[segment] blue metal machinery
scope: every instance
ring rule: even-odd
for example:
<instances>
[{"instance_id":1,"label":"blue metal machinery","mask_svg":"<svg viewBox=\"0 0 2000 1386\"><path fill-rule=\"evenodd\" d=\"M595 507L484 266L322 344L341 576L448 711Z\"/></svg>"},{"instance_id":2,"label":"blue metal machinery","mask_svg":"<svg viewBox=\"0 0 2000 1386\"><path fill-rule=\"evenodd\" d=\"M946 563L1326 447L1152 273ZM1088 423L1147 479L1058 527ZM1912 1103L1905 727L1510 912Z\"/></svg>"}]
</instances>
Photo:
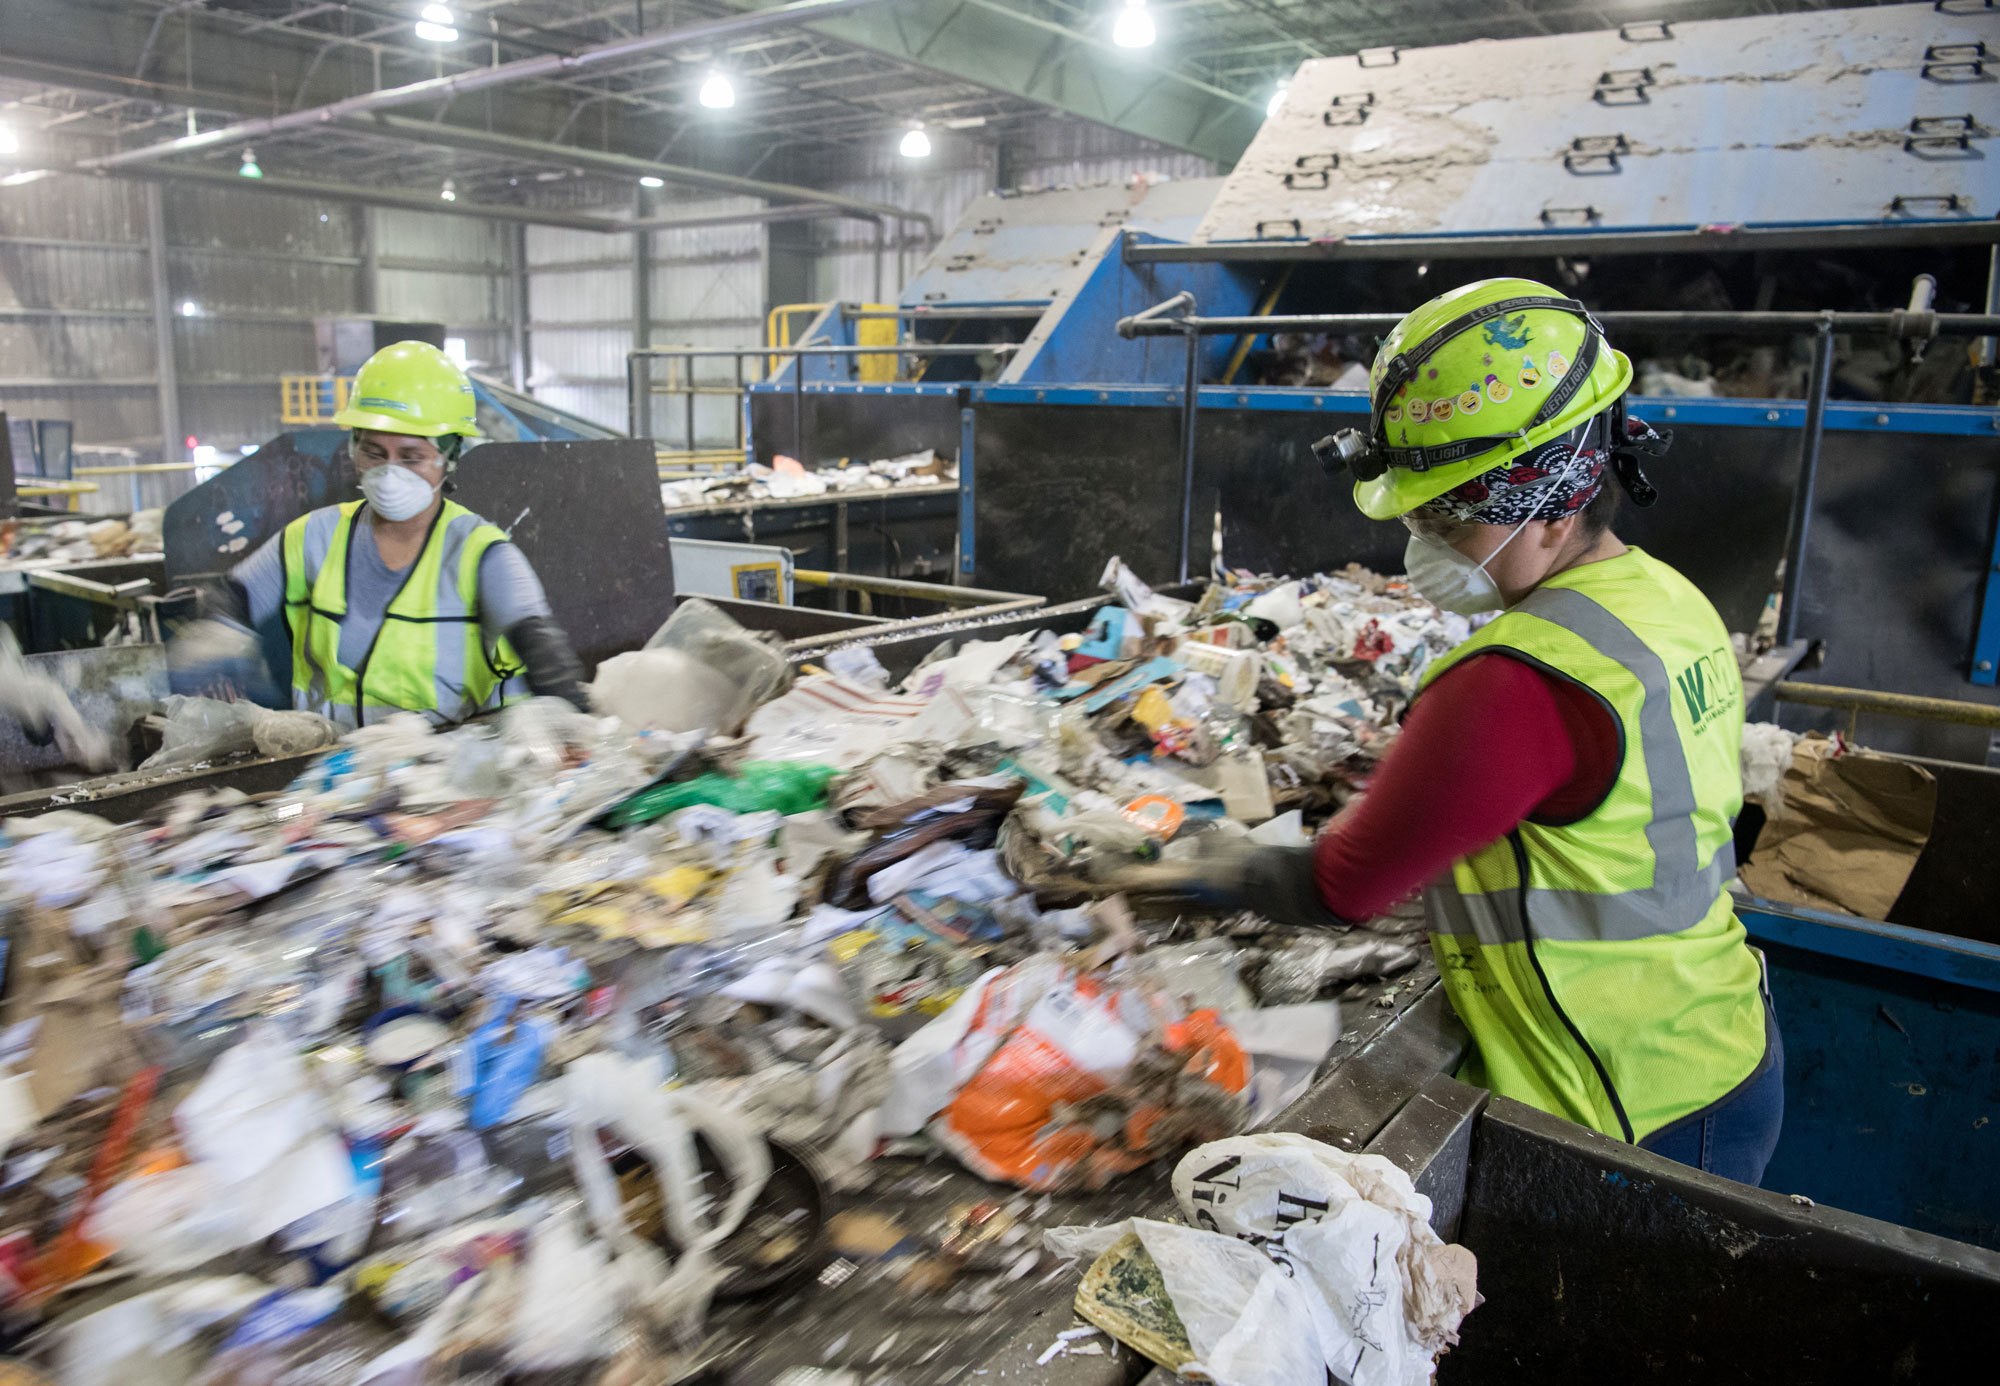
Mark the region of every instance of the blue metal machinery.
<instances>
[{"instance_id":1,"label":"blue metal machinery","mask_svg":"<svg viewBox=\"0 0 2000 1386\"><path fill-rule=\"evenodd\" d=\"M1295 572L1349 559L1394 567L1401 540L1360 519L1310 459L1309 441L1366 415L1362 394L1235 383L1231 334L1118 332L1118 324L1177 298L1176 318L1403 311L1451 282L1513 272L1561 284L1601 310L1681 310L1679 331L1625 342L1684 350L1700 308L1793 309L1800 317L1787 351L1822 343L1807 379L1833 379L1813 441L1813 399L1638 398L1634 412L1677 433L1676 453L1654 472L1664 500L1620 529L1697 578L1734 629L1752 629L1786 569L1787 622L1825 649L1819 678L1874 690L1993 703L2000 652L2000 411L1992 407L1992 338L1931 339L1933 307L1988 320L1995 311L2000 202L1990 57L2000 46L2000 11L1980 4L1914 4L1670 25L1310 61L1228 180L989 197L979 202L910 283L897 312L914 341L981 340L1012 345L951 382L860 383L851 361L825 357L746 392L751 454L872 455L923 445L958 457L960 580L1063 598L1090 592L1108 551L1161 578L1199 576L1213 564ZM1958 782L1918 871L1938 878L1874 922L1754 902L1742 914L1772 962L1772 990L1788 1037L1788 1123L1769 1186L1987 1246L2000 1246L2000 925L1995 881L1986 728L1871 722L1865 744L1957 762L1939 770ZM1981 368L1982 404L1858 397L1838 354L1887 340L1901 353L1967 351ZM1753 286L1747 302L1664 300L1646 274L1657 265L1712 265L1719 281ZM824 313L805 340L848 346L863 316L850 304ZM1882 320L1854 338L1815 330L1820 309L1874 310ZM1904 306L1917 273L1934 275L1937 303ZM1831 717L1787 705L1788 726L1833 725Z\"/></svg>"}]
</instances>

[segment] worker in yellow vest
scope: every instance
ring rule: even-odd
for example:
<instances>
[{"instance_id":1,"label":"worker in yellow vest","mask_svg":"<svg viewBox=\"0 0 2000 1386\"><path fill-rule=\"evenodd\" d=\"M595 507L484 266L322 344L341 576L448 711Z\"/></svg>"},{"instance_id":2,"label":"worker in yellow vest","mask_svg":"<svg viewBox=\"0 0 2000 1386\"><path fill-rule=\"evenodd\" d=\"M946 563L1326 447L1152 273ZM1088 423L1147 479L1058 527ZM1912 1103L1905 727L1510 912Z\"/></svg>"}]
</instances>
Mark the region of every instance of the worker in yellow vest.
<instances>
[{"instance_id":1,"label":"worker in yellow vest","mask_svg":"<svg viewBox=\"0 0 2000 1386\"><path fill-rule=\"evenodd\" d=\"M1347 431L1320 446L1353 471L1360 510L1407 526L1406 569L1415 588L1445 610L1491 619L1428 670L1398 739L1363 795L1310 848L1219 848L1204 859L1212 894L1289 923L1336 925L1378 915L1419 888L1443 987L1473 1038L1463 1079L1645 1149L1750 1184L1760 1180L1782 1124L1782 1047L1755 955L1731 906L1732 823L1741 806L1742 686L1727 630L1711 604L1677 570L1616 538L1609 525L1622 491L1641 506L1657 498L1639 465L1667 442L1623 409L1633 370L1580 303L1534 281L1502 278L1457 288L1411 313L1386 337L1372 366L1370 431Z\"/></svg>"},{"instance_id":2,"label":"worker in yellow vest","mask_svg":"<svg viewBox=\"0 0 2000 1386\"><path fill-rule=\"evenodd\" d=\"M408 710L445 726L532 693L559 696L585 708L581 668L530 565L500 529L441 494L467 438L475 435L474 394L465 373L441 351L425 342L407 341L385 347L364 364L335 423L352 430L351 450L365 500L317 509L294 520L240 564L205 602L204 617L176 641L169 660L176 692L232 692L254 687L263 668L252 630L282 610L290 640L292 706L321 713L348 730Z\"/></svg>"}]
</instances>

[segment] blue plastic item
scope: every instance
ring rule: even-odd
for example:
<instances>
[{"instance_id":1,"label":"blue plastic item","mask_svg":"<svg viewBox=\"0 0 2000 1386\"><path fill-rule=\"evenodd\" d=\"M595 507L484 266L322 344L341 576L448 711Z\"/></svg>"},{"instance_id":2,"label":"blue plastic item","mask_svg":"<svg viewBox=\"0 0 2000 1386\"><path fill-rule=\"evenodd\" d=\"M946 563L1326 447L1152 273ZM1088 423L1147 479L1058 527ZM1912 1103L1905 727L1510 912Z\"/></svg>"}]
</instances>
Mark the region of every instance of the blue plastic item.
<instances>
[{"instance_id":1,"label":"blue plastic item","mask_svg":"<svg viewBox=\"0 0 2000 1386\"><path fill-rule=\"evenodd\" d=\"M535 1083L554 1028L543 1019L513 1020L511 1004L505 1013L475 1030L468 1041L472 1060L473 1088L468 1120L474 1129L485 1129L505 1120L524 1093Z\"/></svg>"}]
</instances>

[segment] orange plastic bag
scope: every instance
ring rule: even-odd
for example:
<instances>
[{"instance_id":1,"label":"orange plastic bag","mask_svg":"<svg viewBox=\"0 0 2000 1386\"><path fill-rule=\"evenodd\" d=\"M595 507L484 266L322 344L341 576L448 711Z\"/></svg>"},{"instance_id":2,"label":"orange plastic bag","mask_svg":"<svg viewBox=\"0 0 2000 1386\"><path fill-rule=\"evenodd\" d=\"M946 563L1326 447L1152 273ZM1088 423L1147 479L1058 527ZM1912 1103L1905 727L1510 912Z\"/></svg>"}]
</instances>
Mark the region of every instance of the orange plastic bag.
<instances>
[{"instance_id":1,"label":"orange plastic bag","mask_svg":"<svg viewBox=\"0 0 2000 1386\"><path fill-rule=\"evenodd\" d=\"M1213 1009L1164 1026L1129 992L1108 989L1093 978L1066 979L1044 996L932 1126L934 1136L967 1166L984 1177L1040 1191L1100 1188L1111 1179L1185 1145L1232 1134L1243 1121L1251 1065L1247 1055Z\"/></svg>"}]
</instances>

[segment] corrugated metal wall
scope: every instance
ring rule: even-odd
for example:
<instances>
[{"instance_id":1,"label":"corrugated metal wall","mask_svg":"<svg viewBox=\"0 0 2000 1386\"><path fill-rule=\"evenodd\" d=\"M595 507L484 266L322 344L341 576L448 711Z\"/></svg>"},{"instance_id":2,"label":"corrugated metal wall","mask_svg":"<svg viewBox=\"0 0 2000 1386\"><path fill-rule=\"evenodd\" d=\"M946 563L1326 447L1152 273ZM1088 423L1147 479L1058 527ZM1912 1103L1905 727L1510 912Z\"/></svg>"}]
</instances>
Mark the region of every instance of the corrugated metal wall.
<instances>
[{"instance_id":1,"label":"corrugated metal wall","mask_svg":"<svg viewBox=\"0 0 2000 1386\"><path fill-rule=\"evenodd\" d=\"M349 205L245 191L166 184L162 204L182 433L229 454L280 432L279 376L317 371L314 319L363 313L369 299L364 270L370 213ZM161 448L144 185L134 181L60 176L0 192L0 407L16 417L70 419L78 446L134 448L143 463L158 460ZM474 218L379 210L372 214L379 275L374 298L383 316L444 323L449 335L466 339L469 358L500 376L507 374L508 300L505 229ZM183 476L101 479L89 509L120 510L169 498L188 484Z\"/></svg>"},{"instance_id":2,"label":"corrugated metal wall","mask_svg":"<svg viewBox=\"0 0 2000 1386\"><path fill-rule=\"evenodd\" d=\"M529 385L540 399L621 431L627 426L626 357L634 342L634 238L532 226L528 231ZM651 344L658 346L733 347L759 344L764 303L762 225L748 224L652 232L649 236ZM665 446L716 447L735 441L735 400L715 393L694 396L694 432L688 441L687 396L662 394L653 400L653 429ZM752 211L763 205L754 198L667 203L649 210L649 216L694 218ZM731 388L735 374L728 358L699 362L692 375L697 386ZM653 371L658 382L685 381L681 364L658 362Z\"/></svg>"},{"instance_id":3,"label":"corrugated metal wall","mask_svg":"<svg viewBox=\"0 0 2000 1386\"><path fill-rule=\"evenodd\" d=\"M183 433L229 453L279 432L278 376L317 370L313 319L376 310L384 317L443 321L476 365L501 378L510 374L511 246L519 229L443 212L373 211L257 192L166 184L163 205ZM0 406L19 417L70 418L79 445L134 448L149 462L160 449L144 186L134 181L60 176L0 192ZM633 237L527 227L527 383L549 403L622 430L626 423L625 357L633 341ZM768 236L759 223L651 233L650 341L657 346L754 346L762 341ZM890 142L856 151L839 170L815 169L844 193L929 212L942 233L1000 176L1001 154L993 141L937 131L937 153L923 162L901 159ZM1213 171L1206 160L1155 150L1108 131L1064 123L1007 138L1006 176L1022 186L1117 181L1141 172L1197 177ZM813 222L815 299L892 300L929 248L916 226L886 228L879 271L875 228L863 220ZM734 363L723 357L694 367L695 384L719 392L694 396L692 430L686 397L663 393L653 399L653 433L668 447L722 448L737 436ZM662 202L652 214L700 216L755 210L754 199ZM367 278L371 223L377 276L372 303ZM656 380L686 379L677 366L655 363ZM104 508L131 504L123 482Z\"/></svg>"},{"instance_id":4,"label":"corrugated metal wall","mask_svg":"<svg viewBox=\"0 0 2000 1386\"><path fill-rule=\"evenodd\" d=\"M538 399L621 431L625 425L625 357L633 342L633 237L546 227L528 227L526 237L528 274L529 358L528 385Z\"/></svg>"}]
</instances>

